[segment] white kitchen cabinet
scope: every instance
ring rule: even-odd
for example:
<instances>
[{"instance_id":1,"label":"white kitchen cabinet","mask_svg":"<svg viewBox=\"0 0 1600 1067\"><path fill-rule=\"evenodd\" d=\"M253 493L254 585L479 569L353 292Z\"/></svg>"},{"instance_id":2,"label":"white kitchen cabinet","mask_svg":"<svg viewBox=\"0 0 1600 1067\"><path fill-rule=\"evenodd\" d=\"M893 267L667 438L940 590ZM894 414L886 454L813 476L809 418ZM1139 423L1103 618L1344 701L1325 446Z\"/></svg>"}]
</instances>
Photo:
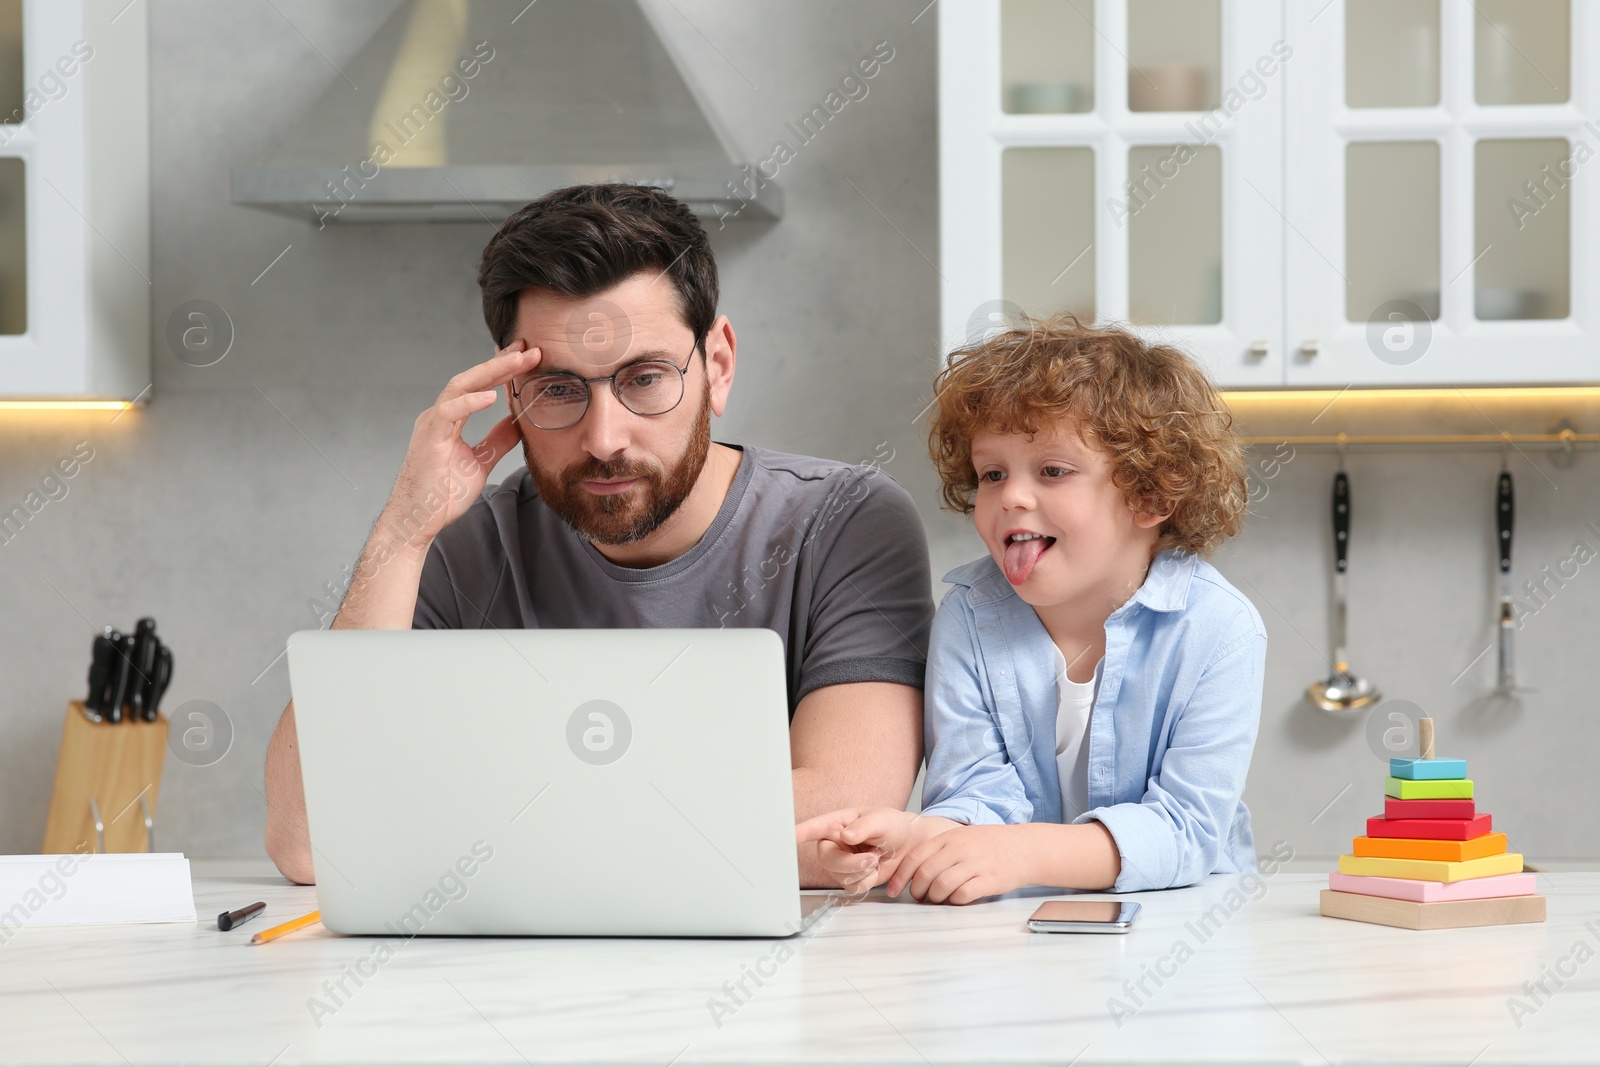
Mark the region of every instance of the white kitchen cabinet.
<instances>
[{"instance_id":1,"label":"white kitchen cabinet","mask_svg":"<svg viewBox=\"0 0 1600 1067\"><path fill-rule=\"evenodd\" d=\"M1290 116L1285 135L1289 352L1286 383L1295 386L1579 383L1600 381L1600 282L1595 273L1595 251L1600 242L1600 127L1584 115L1599 115L1600 6L1564 0L1476 0L1473 4L1433 0L1335 0L1323 13L1309 3L1288 3L1288 34L1296 49L1288 84Z\"/></svg>"},{"instance_id":2,"label":"white kitchen cabinet","mask_svg":"<svg viewBox=\"0 0 1600 1067\"><path fill-rule=\"evenodd\" d=\"M1595 182L1569 161L1600 151L1600 126L1585 125L1584 111L1594 112L1598 13L1564 0L1481 0L1475 5L1416 0L944 0L940 5L942 331L948 345L959 344L1018 308L1034 315L1066 310L1180 342L1227 388L1323 387L1600 381L1595 341L1596 281L1587 257L1598 242ZM1534 200L1515 177L1524 171L1546 191Z\"/></svg>"},{"instance_id":3,"label":"white kitchen cabinet","mask_svg":"<svg viewBox=\"0 0 1600 1067\"><path fill-rule=\"evenodd\" d=\"M0 0L0 400L135 400L149 385L149 178L146 4L121 0Z\"/></svg>"},{"instance_id":4,"label":"white kitchen cabinet","mask_svg":"<svg viewBox=\"0 0 1600 1067\"><path fill-rule=\"evenodd\" d=\"M948 0L940 5L942 332L948 344L962 343L1007 303L1034 315L1070 309L1086 319L1129 321L1151 336L1172 336L1201 358L1220 380L1261 387L1283 382L1281 247L1281 63L1271 49L1282 37L1280 6L1271 0ZM1245 93L1237 85L1245 71L1252 72Z\"/></svg>"}]
</instances>

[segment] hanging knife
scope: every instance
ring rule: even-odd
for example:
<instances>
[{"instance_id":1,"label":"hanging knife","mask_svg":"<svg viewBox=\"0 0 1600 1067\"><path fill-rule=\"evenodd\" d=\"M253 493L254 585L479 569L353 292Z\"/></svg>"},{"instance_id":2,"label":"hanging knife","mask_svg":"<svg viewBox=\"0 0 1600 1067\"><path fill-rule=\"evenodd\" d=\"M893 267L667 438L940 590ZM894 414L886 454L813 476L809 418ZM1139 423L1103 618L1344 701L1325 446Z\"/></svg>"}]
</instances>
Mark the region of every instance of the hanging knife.
<instances>
[{"instance_id":1,"label":"hanging knife","mask_svg":"<svg viewBox=\"0 0 1600 1067\"><path fill-rule=\"evenodd\" d=\"M1514 502L1512 476L1508 470L1502 470L1498 478L1496 512L1500 602L1499 611L1499 651L1497 687L1502 692L1509 692L1514 686L1513 635L1515 624L1512 602L1511 576L1512 539L1514 523Z\"/></svg>"}]
</instances>

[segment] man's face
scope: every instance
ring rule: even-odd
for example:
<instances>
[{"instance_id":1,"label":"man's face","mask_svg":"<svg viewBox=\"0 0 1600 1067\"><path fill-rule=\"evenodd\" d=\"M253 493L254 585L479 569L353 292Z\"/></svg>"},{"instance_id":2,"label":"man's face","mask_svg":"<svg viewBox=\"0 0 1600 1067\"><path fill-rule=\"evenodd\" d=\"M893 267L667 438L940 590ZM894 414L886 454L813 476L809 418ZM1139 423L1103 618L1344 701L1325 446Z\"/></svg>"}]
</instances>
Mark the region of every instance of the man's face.
<instances>
[{"instance_id":1,"label":"man's face","mask_svg":"<svg viewBox=\"0 0 1600 1067\"><path fill-rule=\"evenodd\" d=\"M711 389L703 359L694 352L695 337L680 315L677 294L670 280L641 272L594 297L572 300L535 287L522 291L514 336L542 353L538 367L513 381L522 399L508 398L522 435L524 455L542 499L579 535L601 545L620 545L646 538L678 509L698 481L710 448ZM622 405L608 381L590 384L588 408L577 423L564 429L541 429L522 414L537 390L522 383L559 370L592 379L644 360L669 362L684 370L682 400L663 415L639 415Z\"/></svg>"}]
</instances>

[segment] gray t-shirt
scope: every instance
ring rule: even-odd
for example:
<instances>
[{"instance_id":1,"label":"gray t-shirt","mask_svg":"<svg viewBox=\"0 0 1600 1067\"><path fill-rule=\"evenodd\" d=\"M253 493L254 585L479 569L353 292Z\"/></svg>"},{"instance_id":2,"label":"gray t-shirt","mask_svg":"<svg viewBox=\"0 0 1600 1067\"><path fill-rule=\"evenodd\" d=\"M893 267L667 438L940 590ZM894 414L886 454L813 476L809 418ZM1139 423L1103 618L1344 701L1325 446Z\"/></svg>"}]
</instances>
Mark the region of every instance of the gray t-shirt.
<instances>
[{"instance_id":1,"label":"gray t-shirt","mask_svg":"<svg viewBox=\"0 0 1600 1067\"><path fill-rule=\"evenodd\" d=\"M698 544L673 561L646 569L617 566L575 533L542 501L526 468L486 491L463 516L442 531L426 554L413 628L521 628L766 627L784 640L791 717L802 696L825 685L882 680L922 687L933 609L925 530L908 492L879 468L743 447L742 460L722 506Z\"/></svg>"}]
</instances>

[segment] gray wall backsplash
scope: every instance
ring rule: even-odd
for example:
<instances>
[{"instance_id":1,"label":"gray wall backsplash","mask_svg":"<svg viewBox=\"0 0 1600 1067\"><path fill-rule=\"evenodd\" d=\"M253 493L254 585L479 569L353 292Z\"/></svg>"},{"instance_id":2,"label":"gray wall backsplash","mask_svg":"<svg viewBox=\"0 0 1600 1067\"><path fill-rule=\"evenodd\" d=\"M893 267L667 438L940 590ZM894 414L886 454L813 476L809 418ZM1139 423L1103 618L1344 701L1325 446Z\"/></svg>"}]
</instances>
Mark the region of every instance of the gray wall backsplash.
<instances>
[{"instance_id":1,"label":"gray wall backsplash","mask_svg":"<svg viewBox=\"0 0 1600 1067\"><path fill-rule=\"evenodd\" d=\"M96 627L154 614L177 662L164 712L201 699L223 709L234 733L228 754L206 767L168 757L157 816L158 847L200 857L264 855L262 769L268 737L289 695L283 643L293 630L319 626L318 603L331 604L388 492L417 416L454 372L490 356L474 276L490 224L314 225L228 203L231 169L261 162L395 6L394 0L152 1L151 19L153 403L125 414L7 412L0 421L0 506L17 502L82 441L94 456L0 553L0 590L6 607L0 759L0 852L39 849L67 699L82 698L89 645ZM855 461L877 460L915 495L929 529L935 577L984 551L965 518L940 511L921 421L940 356L936 19L923 0L901 2L673 0L661 22L741 148L759 159L880 40L895 50L862 99L854 100L780 170L787 215L778 225L736 222L712 233L740 355L736 388L716 439ZM1444 754L1467 758L1482 806L1530 860L1600 856L1589 764L1598 738L1588 658L1600 632L1600 563L1583 566L1519 632L1520 707L1485 705L1493 674L1493 608L1490 511L1498 454L1351 454L1355 514L1350 582L1351 662L1392 697L1416 702L1437 716ZM1327 672L1330 454L1302 450L1263 485L1244 532L1214 562L1259 608L1270 634L1265 703L1247 794L1261 849L1283 838L1302 856L1334 856L1380 811L1385 765L1366 743L1366 721L1334 722L1299 701L1306 684ZM1568 469L1518 454L1518 581L1571 556L1575 540L1600 547L1600 461L1584 454ZM231 352L213 367L187 366L166 347L166 321L179 304L201 298L226 309L237 333ZM438 730L471 729L440 707ZM515 450L491 478L498 483L522 462ZM481 436L496 414L475 418L467 433Z\"/></svg>"}]
</instances>

